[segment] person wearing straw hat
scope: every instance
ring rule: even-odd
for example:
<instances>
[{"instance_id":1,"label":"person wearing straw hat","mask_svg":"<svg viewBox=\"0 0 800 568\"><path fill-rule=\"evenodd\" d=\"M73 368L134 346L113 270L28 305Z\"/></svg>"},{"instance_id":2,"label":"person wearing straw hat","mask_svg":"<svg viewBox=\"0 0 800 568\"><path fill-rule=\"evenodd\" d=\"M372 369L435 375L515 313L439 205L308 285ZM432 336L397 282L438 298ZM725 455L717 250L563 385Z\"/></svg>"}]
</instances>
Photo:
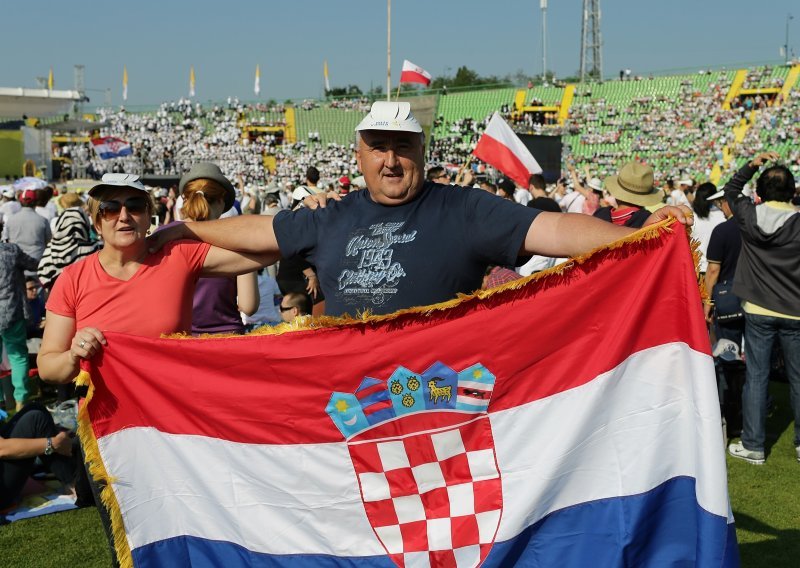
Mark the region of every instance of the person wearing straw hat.
<instances>
[{"instance_id":1,"label":"person wearing straw hat","mask_svg":"<svg viewBox=\"0 0 800 568\"><path fill-rule=\"evenodd\" d=\"M652 213L645 208L659 204L662 200L662 193L655 187L653 182L654 176L652 167L636 161L626 163L620 170L619 174L607 177L604 182L604 188L616 199L617 207L608 206L597 209L593 216L616 225L634 228L639 228L651 222ZM692 216L691 210L684 206L684 215ZM668 211L672 211L676 208L669 207Z\"/></svg>"},{"instance_id":2,"label":"person wearing straw hat","mask_svg":"<svg viewBox=\"0 0 800 568\"><path fill-rule=\"evenodd\" d=\"M354 314L365 309L380 315L413 306L435 304L478 289L488 265L516 265L518 256L534 254L557 257L576 256L631 234L632 230L583 215L567 215L541 211L499 199L481 190L433 183L425 180L424 133L407 102L375 101L369 113L356 128L356 161L366 183L366 191L351 193L344 197L319 195L306 199L307 208L294 212L282 212L273 217L251 216L201 223L188 223L162 231L150 238L154 250L170 240L184 238L199 239L227 249L248 253L273 252L284 256L303 255L316 266L326 301L326 312L331 315ZM666 207L649 216L648 225L673 216L683 223L691 224L689 208ZM641 189L643 199L650 190Z\"/></svg>"}]
</instances>

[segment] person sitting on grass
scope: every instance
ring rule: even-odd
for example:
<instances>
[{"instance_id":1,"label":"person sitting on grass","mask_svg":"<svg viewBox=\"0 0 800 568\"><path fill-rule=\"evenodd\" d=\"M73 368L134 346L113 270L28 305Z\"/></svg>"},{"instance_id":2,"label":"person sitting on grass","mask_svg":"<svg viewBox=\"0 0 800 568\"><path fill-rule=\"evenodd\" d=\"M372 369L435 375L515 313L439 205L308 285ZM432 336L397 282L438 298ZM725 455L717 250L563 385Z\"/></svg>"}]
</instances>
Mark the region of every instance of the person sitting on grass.
<instances>
[{"instance_id":1,"label":"person sitting on grass","mask_svg":"<svg viewBox=\"0 0 800 568\"><path fill-rule=\"evenodd\" d=\"M59 431L48 411L38 403L26 405L10 422L0 427L0 510L7 508L17 501L28 478L33 472L35 459L39 457L65 487L70 491L74 491L73 486L78 462L73 455L73 439L69 432Z\"/></svg>"}]
</instances>

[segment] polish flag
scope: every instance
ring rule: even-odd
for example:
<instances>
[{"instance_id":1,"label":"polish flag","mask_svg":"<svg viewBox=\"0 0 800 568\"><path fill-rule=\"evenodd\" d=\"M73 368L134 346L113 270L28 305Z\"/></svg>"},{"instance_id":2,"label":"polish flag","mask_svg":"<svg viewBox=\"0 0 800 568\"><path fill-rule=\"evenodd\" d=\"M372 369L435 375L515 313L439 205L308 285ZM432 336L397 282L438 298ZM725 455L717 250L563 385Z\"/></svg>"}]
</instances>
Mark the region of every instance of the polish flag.
<instances>
[{"instance_id":1,"label":"polish flag","mask_svg":"<svg viewBox=\"0 0 800 568\"><path fill-rule=\"evenodd\" d=\"M524 144L499 114L495 111L484 133L473 151L474 156L498 169L522 187L527 187L530 175L542 173L542 169L536 160Z\"/></svg>"},{"instance_id":2,"label":"polish flag","mask_svg":"<svg viewBox=\"0 0 800 568\"><path fill-rule=\"evenodd\" d=\"M433 77L422 68L407 60L404 60L401 74L400 83L417 83L429 86Z\"/></svg>"}]
</instances>

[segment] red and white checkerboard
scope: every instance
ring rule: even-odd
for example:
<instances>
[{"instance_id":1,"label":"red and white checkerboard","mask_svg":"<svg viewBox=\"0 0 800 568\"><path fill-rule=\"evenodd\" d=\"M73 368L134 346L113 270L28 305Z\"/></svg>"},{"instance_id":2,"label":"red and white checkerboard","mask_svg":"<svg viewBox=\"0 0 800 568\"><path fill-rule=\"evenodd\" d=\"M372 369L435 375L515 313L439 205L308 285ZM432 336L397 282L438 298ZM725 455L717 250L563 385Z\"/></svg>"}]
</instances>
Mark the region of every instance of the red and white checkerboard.
<instances>
[{"instance_id":1,"label":"red and white checkerboard","mask_svg":"<svg viewBox=\"0 0 800 568\"><path fill-rule=\"evenodd\" d=\"M494 541L502 511L502 485L496 462L489 418L485 415L469 422L440 430L417 433L395 438L349 443L349 449L358 477L365 509L372 527L393 561L402 567L433 566L474 567L485 559Z\"/></svg>"}]
</instances>

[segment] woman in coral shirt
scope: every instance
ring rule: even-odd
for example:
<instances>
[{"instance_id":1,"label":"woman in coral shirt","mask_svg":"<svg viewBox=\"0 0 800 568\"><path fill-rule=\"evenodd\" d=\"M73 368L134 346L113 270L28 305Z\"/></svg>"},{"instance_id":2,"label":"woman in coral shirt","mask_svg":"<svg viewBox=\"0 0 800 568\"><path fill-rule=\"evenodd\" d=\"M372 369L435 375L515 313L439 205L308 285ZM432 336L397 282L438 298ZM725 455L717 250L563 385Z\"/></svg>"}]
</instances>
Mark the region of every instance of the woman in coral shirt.
<instances>
[{"instance_id":1,"label":"woman in coral shirt","mask_svg":"<svg viewBox=\"0 0 800 568\"><path fill-rule=\"evenodd\" d=\"M270 256L244 255L193 241L177 241L154 253L149 252L146 238L154 208L152 200L137 176L130 174L105 174L101 183L91 190L90 216L105 245L101 250L66 268L55 283L47 304L46 325L38 360L39 374L44 380L61 383L71 381L79 373L81 361L91 358L106 344L104 329L151 337L190 330L192 321L192 301L195 283L202 276L232 276L253 271L276 260Z\"/></svg>"}]
</instances>

